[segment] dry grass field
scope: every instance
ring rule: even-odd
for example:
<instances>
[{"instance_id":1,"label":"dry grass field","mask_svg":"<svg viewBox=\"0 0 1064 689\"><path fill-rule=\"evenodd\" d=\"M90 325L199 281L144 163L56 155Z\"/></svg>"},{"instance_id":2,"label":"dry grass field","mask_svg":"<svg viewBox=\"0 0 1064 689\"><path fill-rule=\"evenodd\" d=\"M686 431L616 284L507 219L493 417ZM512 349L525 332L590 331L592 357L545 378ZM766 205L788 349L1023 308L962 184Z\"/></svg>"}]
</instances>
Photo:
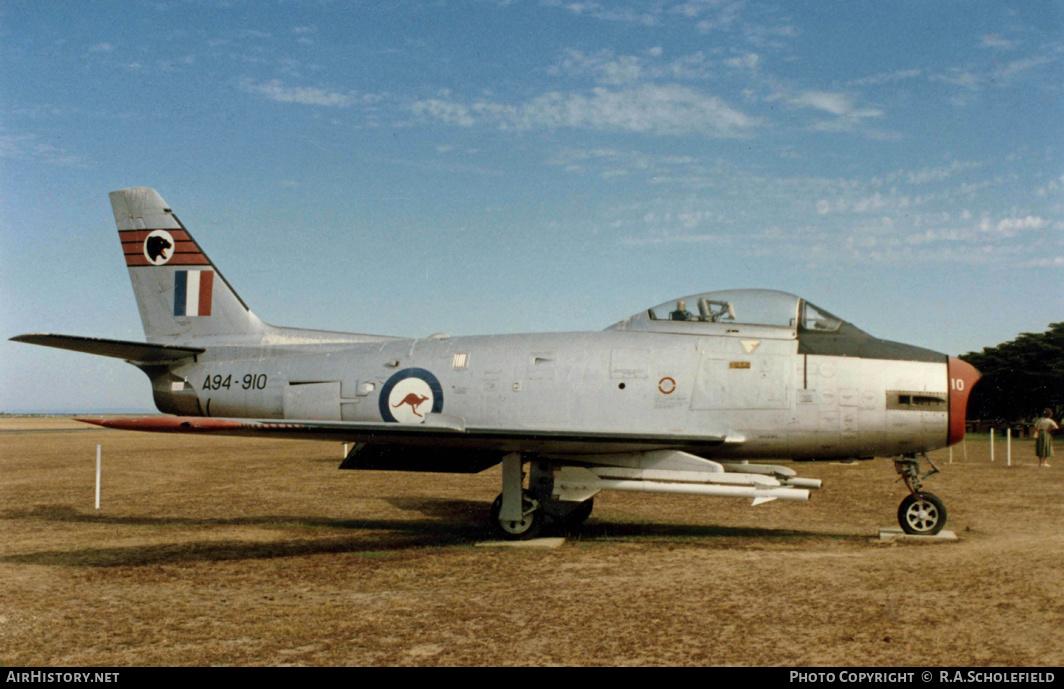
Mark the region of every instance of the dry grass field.
<instances>
[{"instance_id":1,"label":"dry grass field","mask_svg":"<svg viewBox=\"0 0 1064 689\"><path fill-rule=\"evenodd\" d=\"M655 665L1064 666L1064 464L1038 469L1030 440L1013 442L1013 467L1006 467L1003 442L992 465L986 440L971 437L952 464L938 451L944 471L925 486L945 500L957 542L880 544L877 529L896 526L895 511L904 493L889 462L799 465L800 475L825 479L809 503L772 503L752 508L746 500L602 493L584 530L557 549L486 548L488 504L499 491L499 468L474 476L337 471L343 448L336 444L139 434L86 427L69 419L4 419L0 421L0 662L4 666L283 665ZM103 445L103 508L92 506L96 444Z\"/></svg>"}]
</instances>

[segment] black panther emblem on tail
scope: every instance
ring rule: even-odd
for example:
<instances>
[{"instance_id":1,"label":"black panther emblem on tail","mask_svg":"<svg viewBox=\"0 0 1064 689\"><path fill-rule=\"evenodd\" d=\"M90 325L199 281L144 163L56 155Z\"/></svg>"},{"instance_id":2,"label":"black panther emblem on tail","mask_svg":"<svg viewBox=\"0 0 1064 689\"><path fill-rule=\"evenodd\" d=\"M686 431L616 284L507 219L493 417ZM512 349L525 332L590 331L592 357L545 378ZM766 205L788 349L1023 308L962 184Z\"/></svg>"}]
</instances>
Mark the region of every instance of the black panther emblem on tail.
<instances>
[{"instance_id":1,"label":"black panther emblem on tail","mask_svg":"<svg viewBox=\"0 0 1064 689\"><path fill-rule=\"evenodd\" d=\"M147 237L144 242L144 254L153 265L162 265L168 262L172 255L175 245L172 236L167 232L163 230L156 230Z\"/></svg>"}]
</instances>

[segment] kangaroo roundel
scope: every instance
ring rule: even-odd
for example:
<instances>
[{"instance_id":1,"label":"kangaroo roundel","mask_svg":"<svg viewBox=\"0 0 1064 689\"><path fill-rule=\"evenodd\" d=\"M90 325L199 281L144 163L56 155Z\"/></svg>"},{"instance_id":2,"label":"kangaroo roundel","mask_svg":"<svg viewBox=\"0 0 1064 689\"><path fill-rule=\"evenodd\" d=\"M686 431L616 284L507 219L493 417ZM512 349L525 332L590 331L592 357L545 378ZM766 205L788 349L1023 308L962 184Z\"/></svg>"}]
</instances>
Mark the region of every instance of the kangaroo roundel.
<instances>
[{"instance_id":1,"label":"kangaroo roundel","mask_svg":"<svg viewBox=\"0 0 1064 689\"><path fill-rule=\"evenodd\" d=\"M173 255L176 246L172 235L166 230L158 229L149 233L144 240L143 249L144 254L148 261L153 265L159 266L167 263Z\"/></svg>"},{"instance_id":2,"label":"kangaroo roundel","mask_svg":"<svg viewBox=\"0 0 1064 689\"><path fill-rule=\"evenodd\" d=\"M411 424L422 423L428 413L441 413L443 406L443 391L438 379L428 370L417 368L410 368L398 372L391 376L382 388L379 400L379 410L384 421Z\"/></svg>"}]
</instances>

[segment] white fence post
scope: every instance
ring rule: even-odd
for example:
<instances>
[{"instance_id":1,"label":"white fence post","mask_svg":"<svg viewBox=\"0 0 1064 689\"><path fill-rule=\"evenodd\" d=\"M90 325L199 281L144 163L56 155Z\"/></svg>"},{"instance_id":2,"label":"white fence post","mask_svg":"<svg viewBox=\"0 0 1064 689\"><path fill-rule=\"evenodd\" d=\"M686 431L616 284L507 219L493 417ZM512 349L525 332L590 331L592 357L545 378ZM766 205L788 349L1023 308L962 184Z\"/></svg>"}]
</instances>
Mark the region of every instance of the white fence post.
<instances>
[{"instance_id":1,"label":"white fence post","mask_svg":"<svg viewBox=\"0 0 1064 689\"><path fill-rule=\"evenodd\" d=\"M100 493L101 471L101 445L97 444L96 463L95 497L95 509L100 509Z\"/></svg>"}]
</instances>

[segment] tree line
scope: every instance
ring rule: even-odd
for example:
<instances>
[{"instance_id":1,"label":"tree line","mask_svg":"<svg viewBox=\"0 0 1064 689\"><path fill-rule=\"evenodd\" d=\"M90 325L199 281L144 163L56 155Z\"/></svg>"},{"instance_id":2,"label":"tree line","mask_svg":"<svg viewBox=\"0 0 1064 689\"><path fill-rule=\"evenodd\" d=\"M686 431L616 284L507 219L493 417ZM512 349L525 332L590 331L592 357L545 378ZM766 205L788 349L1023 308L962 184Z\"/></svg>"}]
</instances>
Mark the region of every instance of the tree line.
<instances>
[{"instance_id":1,"label":"tree line","mask_svg":"<svg viewBox=\"0 0 1064 689\"><path fill-rule=\"evenodd\" d=\"M969 352L958 357L978 368L983 376L973 389L969 400L967 417L971 419L994 420L1013 422L1027 420L1040 416L1045 408L1053 409L1054 418L1059 420L1064 409L1064 322L1051 324L1045 333L1023 333L1015 339L993 347L984 348L981 352Z\"/></svg>"}]
</instances>

